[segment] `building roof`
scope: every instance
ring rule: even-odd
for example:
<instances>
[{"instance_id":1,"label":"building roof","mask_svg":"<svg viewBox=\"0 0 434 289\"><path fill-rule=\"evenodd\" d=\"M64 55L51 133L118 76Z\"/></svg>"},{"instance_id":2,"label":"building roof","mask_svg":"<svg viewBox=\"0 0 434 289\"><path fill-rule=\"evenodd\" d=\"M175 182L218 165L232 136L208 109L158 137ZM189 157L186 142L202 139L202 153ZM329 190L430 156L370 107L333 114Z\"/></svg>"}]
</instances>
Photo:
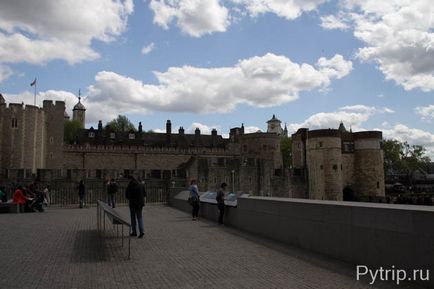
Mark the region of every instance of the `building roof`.
<instances>
[{"instance_id":1,"label":"building roof","mask_svg":"<svg viewBox=\"0 0 434 289\"><path fill-rule=\"evenodd\" d=\"M0 94L0 103L5 103L5 99L1 93Z\"/></svg>"},{"instance_id":2,"label":"building roof","mask_svg":"<svg viewBox=\"0 0 434 289\"><path fill-rule=\"evenodd\" d=\"M338 128L339 131L343 132L347 132L347 131L343 123L344 122L340 122L340 124Z\"/></svg>"},{"instance_id":3,"label":"building roof","mask_svg":"<svg viewBox=\"0 0 434 289\"><path fill-rule=\"evenodd\" d=\"M81 103L81 97L79 97L79 99L78 103L74 106L73 110L86 110L85 106Z\"/></svg>"},{"instance_id":4,"label":"building roof","mask_svg":"<svg viewBox=\"0 0 434 289\"><path fill-rule=\"evenodd\" d=\"M225 148L229 140L224 138L220 135L206 135L184 134L172 134L149 132L117 132L112 135L113 132L108 130L97 130L92 128L90 129L84 129L80 130L77 140L77 144L82 145L82 144L99 145L129 145L151 147L167 147L186 148L195 147L218 148ZM94 136L90 137L90 132L94 132ZM130 134L134 134L133 138L130 138Z\"/></svg>"},{"instance_id":5,"label":"building roof","mask_svg":"<svg viewBox=\"0 0 434 289\"><path fill-rule=\"evenodd\" d=\"M267 123L272 122L280 122L278 123L282 122L280 120L276 118L275 114L274 113L271 119L267 121Z\"/></svg>"}]
</instances>

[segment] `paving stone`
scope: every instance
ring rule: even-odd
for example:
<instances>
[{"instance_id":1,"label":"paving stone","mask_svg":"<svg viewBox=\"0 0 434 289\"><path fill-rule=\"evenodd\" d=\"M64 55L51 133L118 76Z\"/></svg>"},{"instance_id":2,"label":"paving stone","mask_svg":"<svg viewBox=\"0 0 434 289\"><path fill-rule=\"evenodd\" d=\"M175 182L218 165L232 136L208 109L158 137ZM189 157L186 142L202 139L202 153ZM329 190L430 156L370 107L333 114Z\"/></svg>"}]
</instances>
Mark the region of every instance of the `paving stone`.
<instances>
[{"instance_id":1,"label":"paving stone","mask_svg":"<svg viewBox=\"0 0 434 289\"><path fill-rule=\"evenodd\" d=\"M193 222L188 214L166 206L146 206L144 210L145 230L145 238L131 238L131 259L127 260L128 250L126 237L123 248L114 228L106 218L106 230L101 237L96 228L96 208L48 208L44 213L4 214L0 216L0 288L16 289L77 288L222 288L290 288L298 289L323 288L379 288L355 280L355 270L354 266L303 250L286 246L207 221L203 220ZM128 207L117 207L121 215L128 216ZM381 288L394 288L393 284L383 283ZM418 288L411 284L411 288Z\"/></svg>"}]
</instances>

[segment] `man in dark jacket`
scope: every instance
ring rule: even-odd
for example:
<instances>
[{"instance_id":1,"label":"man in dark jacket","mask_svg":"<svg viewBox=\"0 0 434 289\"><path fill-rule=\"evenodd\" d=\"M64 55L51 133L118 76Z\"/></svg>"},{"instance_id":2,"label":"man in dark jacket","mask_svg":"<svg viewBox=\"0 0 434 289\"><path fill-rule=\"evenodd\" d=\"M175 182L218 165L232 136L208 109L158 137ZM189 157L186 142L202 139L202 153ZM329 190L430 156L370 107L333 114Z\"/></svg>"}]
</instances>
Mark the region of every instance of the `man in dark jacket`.
<instances>
[{"instance_id":1,"label":"man in dark jacket","mask_svg":"<svg viewBox=\"0 0 434 289\"><path fill-rule=\"evenodd\" d=\"M107 188L108 198L108 205L111 206L113 207L111 208L115 208L115 202L116 196L115 196L118 190L118 186L114 179L112 178L108 184Z\"/></svg>"},{"instance_id":2,"label":"man in dark jacket","mask_svg":"<svg viewBox=\"0 0 434 289\"><path fill-rule=\"evenodd\" d=\"M82 179L79 184L78 189L80 208L83 208L85 204L84 202L85 198L85 187L84 182Z\"/></svg>"},{"instance_id":3,"label":"man in dark jacket","mask_svg":"<svg viewBox=\"0 0 434 289\"><path fill-rule=\"evenodd\" d=\"M219 212L219 217L218 222L221 226L223 224L223 220L225 207L225 203L224 202L227 185L226 183L222 183L220 188L218 192L217 193L216 199Z\"/></svg>"},{"instance_id":4,"label":"man in dark jacket","mask_svg":"<svg viewBox=\"0 0 434 289\"><path fill-rule=\"evenodd\" d=\"M144 234L144 228L142 210L143 210L145 193L144 188L133 176L129 176L130 181L126 189L126 197L129 201L130 214L131 218L131 227L132 229L131 236L137 236L137 224L139 228L139 238L143 238Z\"/></svg>"}]
</instances>

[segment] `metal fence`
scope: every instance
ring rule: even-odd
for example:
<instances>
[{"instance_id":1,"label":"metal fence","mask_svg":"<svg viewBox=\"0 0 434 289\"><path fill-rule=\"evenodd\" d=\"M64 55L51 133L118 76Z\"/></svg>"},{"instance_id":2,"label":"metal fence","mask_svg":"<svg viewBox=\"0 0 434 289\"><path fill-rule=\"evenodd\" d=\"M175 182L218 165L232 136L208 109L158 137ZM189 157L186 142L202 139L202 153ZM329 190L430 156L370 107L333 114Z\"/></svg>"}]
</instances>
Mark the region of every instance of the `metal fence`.
<instances>
[{"instance_id":1,"label":"metal fence","mask_svg":"<svg viewBox=\"0 0 434 289\"><path fill-rule=\"evenodd\" d=\"M78 183L74 182L67 182L63 181L61 182L51 182L49 190L50 205L67 206L79 205ZM149 182L145 182L145 188L147 196L146 201L149 204L167 204L168 202L169 194L172 187L170 183L164 182L157 182L153 181ZM88 206L92 206L96 205L97 201L100 200L107 202L108 197L107 192L107 182L88 180L90 181L85 181L85 204ZM118 181L118 191L115 196L115 200L117 204L126 204L128 201L125 196L125 191L129 181ZM44 186L42 185L38 185L38 190L43 190Z\"/></svg>"}]
</instances>

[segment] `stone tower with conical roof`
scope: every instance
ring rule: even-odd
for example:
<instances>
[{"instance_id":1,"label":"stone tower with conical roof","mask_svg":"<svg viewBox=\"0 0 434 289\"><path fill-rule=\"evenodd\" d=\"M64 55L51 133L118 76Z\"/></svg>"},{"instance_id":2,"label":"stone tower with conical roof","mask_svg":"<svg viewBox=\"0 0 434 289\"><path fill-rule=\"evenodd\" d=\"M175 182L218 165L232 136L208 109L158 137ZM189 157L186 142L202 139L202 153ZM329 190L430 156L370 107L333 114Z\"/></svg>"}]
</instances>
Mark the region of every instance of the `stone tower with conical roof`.
<instances>
[{"instance_id":1,"label":"stone tower with conical roof","mask_svg":"<svg viewBox=\"0 0 434 289\"><path fill-rule=\"evenodd\" d=\"M73 111L73 120L75 120L79 121L82 125L84 128L85 126L85 113L86 109L84 105L81 102L81 98L79 95L78 99L79 99L78 103L74 106Z\"/></svg>"}]
</instances>

